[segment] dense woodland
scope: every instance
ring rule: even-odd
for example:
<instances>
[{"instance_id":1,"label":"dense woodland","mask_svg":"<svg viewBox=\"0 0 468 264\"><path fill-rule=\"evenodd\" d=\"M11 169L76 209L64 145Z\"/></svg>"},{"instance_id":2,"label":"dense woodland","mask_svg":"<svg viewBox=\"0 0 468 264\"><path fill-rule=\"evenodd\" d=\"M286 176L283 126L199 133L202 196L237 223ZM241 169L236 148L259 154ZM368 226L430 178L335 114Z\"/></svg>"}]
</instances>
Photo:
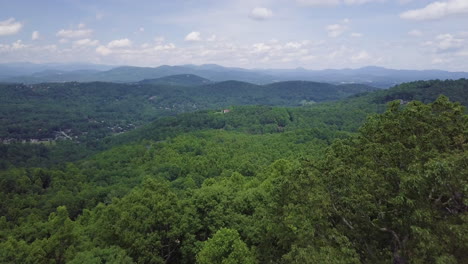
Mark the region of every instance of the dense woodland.
<instances>
[{"instance_id":1,"label":"dense woodland","mask_svg":"<svg viewBox=\"0 0 468 264\"><path fill-rule=\"evenodd\" d=\"M357 86L310 85L298 82L258 86L236 82L180 87L145 84L76 83L34 85L2 85L1 105L2 138L17 135L21 139L40 135L38 125L53 133L67 129L81 133L46 144L12 143L0 145L0 263L344 263L465 263L468 258L468 221L466 197L468 186L468 96L468 79L455 81L430 81L407 83L383 91ZM183 102L184 98L200 107L166 112L157 109L166 101ZM104 121L109 126L128 126L125 130L110 132L98 126L89 125L89 120ZM252 98L238 97L253 89ZM153 95L160 104L147 103ZM290 85L291 91L280 92ZM62 126L68 120L70 127Z\"/></svg>"},{"instance_id":2,"label":"dense woodland","mask_svg":"<svg viewBox=\"0 0 468 264\"><path fill-rule=\"evenodd\" d=\"M170 82L166 84L147 84L143 81L142 83L128 84L102 83L98 82L90 83L47 83L34 85L12 84L0 84L0 140L15 142L26 140L47 141L64 138L87 141L130 130L161 117L173 115L184 112L192 112L198 110L224 108L239 105L297 106L341 99L356 94L376 89L365 85L334 85L322 83L306 82L283 82L262 86L235 81L231 81L202 85L196 82L192 86L174 85Z\"/></svg>"}]
</instances>

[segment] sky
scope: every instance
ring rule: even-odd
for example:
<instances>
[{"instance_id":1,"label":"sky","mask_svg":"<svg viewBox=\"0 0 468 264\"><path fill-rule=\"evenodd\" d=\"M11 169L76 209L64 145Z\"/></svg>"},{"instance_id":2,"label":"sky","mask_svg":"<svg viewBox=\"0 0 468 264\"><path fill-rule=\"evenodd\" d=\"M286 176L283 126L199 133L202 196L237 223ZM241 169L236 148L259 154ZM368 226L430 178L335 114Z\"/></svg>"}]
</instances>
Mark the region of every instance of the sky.
<instances>
[{"instance_id":1,"label":"sky","mask_svg":"<svg viewBox=\"0 0 468 264\"><path fill-rule=\"evenodd\" d=\"M236 0L6 0L0 0L0 63L19 62L50 63L70 63L80 62L113 65L149 66L195 64L218 64L231 67L256 68L297 68L318 69L357 68L371 65L399 69L438 69L454 71L468 71L468 0Z\"/></svg>"}]
</instances>

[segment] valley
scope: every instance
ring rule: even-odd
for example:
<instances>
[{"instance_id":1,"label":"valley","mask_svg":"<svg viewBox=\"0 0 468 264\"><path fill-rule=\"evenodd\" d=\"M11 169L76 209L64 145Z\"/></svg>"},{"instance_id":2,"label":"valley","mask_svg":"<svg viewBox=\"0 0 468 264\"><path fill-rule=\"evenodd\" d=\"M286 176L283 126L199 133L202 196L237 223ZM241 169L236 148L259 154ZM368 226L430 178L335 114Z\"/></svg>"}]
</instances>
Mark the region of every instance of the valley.
<instances>
[{"instance_id":1,"label":"valley","mask_svg":"<svg viewBox=\"0 0 468 264\"><path fill-rule=\"evenodd\" d=\"M337 85L300 81L292 81L261 86L237 81L202 84L192 75L183 75L183 85L174 83L179 77L162 78L172 82L146 81L130 84L104 83L47 83L31 85L15 84L0 84L3 145L0 145L0 227L0 262L45 262L58 256L68 263L85 263L94 259L124 263L192 263L212 256L210 243L237 243L235 250L244 263L263 263L281 260L287 263L314 259L320 262L329 253L343 263L386 263L395 258L394 254L414 260L429 261L445 256L460 260L464 258L463 248L466 207L462 195L468 174L467 159L468 117L466 113L468 80L422 81L407 83L384 90L362 85ZM433 241L431 247L422 243L428 239ZM187 77L197 84L187 86Z\"/></svg>"},{"instance_id":2,"label":"valley","mask_svg":"<svg viewBox=\"0 0 468 264\"><path fill-rule=\"evenodd\" d=\"M468 58L468 0L251 0L247 1L231 0L131 0L70 0L66 1L0 0L0 264L464 264L468 263Z\"/></svg>"}]
</instances>

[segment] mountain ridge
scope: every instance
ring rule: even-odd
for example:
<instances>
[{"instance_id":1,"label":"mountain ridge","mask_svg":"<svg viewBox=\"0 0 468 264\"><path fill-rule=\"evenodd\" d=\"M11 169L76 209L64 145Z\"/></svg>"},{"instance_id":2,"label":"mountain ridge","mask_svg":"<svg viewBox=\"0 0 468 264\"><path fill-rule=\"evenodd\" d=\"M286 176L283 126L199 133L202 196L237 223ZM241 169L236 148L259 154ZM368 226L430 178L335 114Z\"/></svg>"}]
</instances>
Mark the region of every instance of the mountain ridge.
<instances>
[{"instance_id":1,"label":"mountain ridge","mask_svg":"<svg viewBox=\"0 0 468 264\"><path fill-rule=\"evenodd\" d=\"M439 80L468 78L468 72L453 72L435 69L423 70L392 69L376 66L369 66L353 69L335 69L311 70L302 68L290 69L245 69L233 67L226 67L215 64L191 65L163 65L156 67L118 66L103 70L102 65L88 66L84 69L76 69L76 65L67 66L59 65L54 68L47 64L39 71L35 65L37 71L18 72L14 63L10 68L7 64L0 64L0 82L26 83L30 84L46 82L68 82L72 81L83 82L90 82L97 81L123 83L130 82L137 82L149 79L156 79L175 75L192 74L216 82L231 80L237 80L261 85L283 81L301 80L339 84L359 83L381 88L388 88L401 83L422 80L441 79ZM38 76L38 72L44 73L47 69L51 73ZM86 72L82 70L94 70L94 72Z\"/></svg>"}]
</instances>

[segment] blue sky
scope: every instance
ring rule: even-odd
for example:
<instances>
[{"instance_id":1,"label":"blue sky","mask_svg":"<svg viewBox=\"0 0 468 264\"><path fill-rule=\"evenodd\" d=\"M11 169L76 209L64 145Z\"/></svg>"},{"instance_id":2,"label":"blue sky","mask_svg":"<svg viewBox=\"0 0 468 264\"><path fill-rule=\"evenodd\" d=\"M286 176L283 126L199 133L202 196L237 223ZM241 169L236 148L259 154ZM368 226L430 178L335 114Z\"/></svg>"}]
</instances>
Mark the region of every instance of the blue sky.
<instances>
[{"instance_id":1,"label":"blue sky","mask_svg":"<svg viewBox=\"0 0 468 264\"><path fill-rule=\"evenodd\" d=\"M0 0L0 63L26 61L39 63L52 62L83 62L116 65L128 65L147 66L214 63L223 65L250 68L291 68L302 67L310 69L339 68L354 68L371 65L402 69L440 69L458 71L468 71L468 0L241 0L68 0L52 1Z\"/></svg>"}]
</instances>

